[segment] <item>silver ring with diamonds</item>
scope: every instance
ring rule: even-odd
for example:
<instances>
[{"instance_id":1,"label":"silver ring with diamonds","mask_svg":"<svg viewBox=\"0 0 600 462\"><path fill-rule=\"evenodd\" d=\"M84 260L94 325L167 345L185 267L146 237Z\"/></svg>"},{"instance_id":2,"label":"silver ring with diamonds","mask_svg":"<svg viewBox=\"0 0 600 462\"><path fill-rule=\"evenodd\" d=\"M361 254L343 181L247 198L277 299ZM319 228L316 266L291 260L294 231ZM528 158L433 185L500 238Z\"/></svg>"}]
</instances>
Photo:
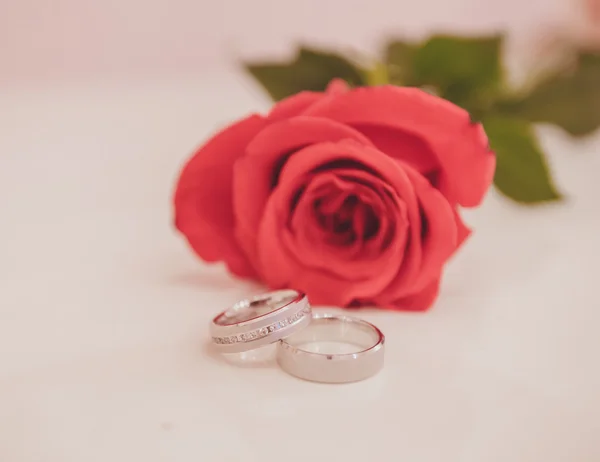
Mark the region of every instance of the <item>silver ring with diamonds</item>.
<instances>
[{"instance_id":1,"label":"silver ring with diamonds","mask_svg":"<svg viewBox=\"0 0 600 462\"><path fill-rule=\"evenodd\" d=\"M382 369L384 361L384 347L385 337L377 327L365 321L352 317L327 314L314 314L310 325L305 329L279 342L277 350L277 360L281 368L288 373L302 379L318 382L335 383L355 382L373 376Z\"/></svg>"},{"instance_id":2,"label":"silver ring with diamonds","mask_svg":"<svg viewBox=\"0 0 600 462\"><path fill-rule=\"evenodd\" d=\"M237 353L254 349L277 341L301 330L311 322L311 307L305 294L292 290L279 290L240 301L214 318L210 325L210 333L215 348L222 353Z\"/></svg>"}]
</instances>

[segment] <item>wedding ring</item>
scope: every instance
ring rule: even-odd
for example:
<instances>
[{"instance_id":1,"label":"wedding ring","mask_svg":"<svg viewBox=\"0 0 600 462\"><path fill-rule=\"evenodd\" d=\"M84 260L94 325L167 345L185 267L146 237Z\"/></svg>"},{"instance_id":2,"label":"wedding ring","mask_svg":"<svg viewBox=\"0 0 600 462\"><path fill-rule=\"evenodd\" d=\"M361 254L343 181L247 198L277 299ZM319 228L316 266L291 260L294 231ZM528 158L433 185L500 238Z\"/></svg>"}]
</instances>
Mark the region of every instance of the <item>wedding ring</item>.
<instances>
[{"instance_id":1,"label":"wedding ring","mask_svg":"<svg viewBox=\"0 0 600 462\"><path fill-rule=\"evenodd\" d=\"M322 314L314 314L310 325L305 329L279 342L277 350L277 360L281 368L288 373L302 379L318 382L335 383L355 382L371 377L382 369L384 361L384 336L378 328L367 322L353 317Z\"/></svg>"},{"instance_id":2,"label":"wedding ring","mask_svg":"<svg viewBox=\"0 0 600 462\"><path fill-rule=\"evenodd\" d=\"M215 317L210 324L210 332L215 348L222 353L235 353L252 350L277 341L301 330L311 322L311 309L307 297L302 293L292 290L280 290L242 300Z\"/></svg>"}]
</instances>

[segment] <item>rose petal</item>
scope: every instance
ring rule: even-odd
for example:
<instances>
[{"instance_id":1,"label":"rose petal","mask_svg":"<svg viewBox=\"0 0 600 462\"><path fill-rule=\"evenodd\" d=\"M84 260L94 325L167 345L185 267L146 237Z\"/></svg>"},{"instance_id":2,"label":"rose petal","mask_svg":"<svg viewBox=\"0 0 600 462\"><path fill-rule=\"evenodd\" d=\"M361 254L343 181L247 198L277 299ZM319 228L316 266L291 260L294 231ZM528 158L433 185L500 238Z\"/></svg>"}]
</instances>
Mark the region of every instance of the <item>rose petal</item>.
<instances>
[{"instance_id":1,"label":"rose petal","mask_svg":"<svg viewBox=\"0 0 600 462\"><path fill-rule=\"evenodd\" d=\"M360 195L361 202L369 205L373 210L379 221L379 230L377 234L362 244L360 251L360 258L367 259L374 258L381 255L382 251L389 245L395 235L397 244L403 249L406 239L406 226L402 225L401 228L396 228L401 224L397 221L399 217L402 223L408 223L406 208L404 202L391 187L380 178L366 171L355 168L335 168L331 172L338 179L357 186L365 186ZM399 267L402 261L403 255L403 250L401 255L394 260ZM394 208L399 208L400 217L391 215ZM401 237L401 242L397 241Z\"/></svg>"},{"instance_id":2,"label":"rose petal","mask_svg":"<svg viewBox=\"0 0 600 462\"><path fill-rule=\"evenodd\" d=\"M340 179L336 170L316 174L308 185L292 217L292 229L283 230L282 238L296 259L308 267L319 268L350 280L358 280L372 277L375 267L390 267L379 271L389 274L389 281L393 278L402 261L408 224L405 204L396 195L393 207L387 207L383 218L385 228L380 230L382 233L393 232L395 238L393 244L387 248L381 247L376 253L370 246L366 247L367 252L360 251L365 247L362 237L356 241L357 246L342 247L330 245L331 235L314 226L314 218L310 216L311 202L317 192L323 191L323 185L334 185L340 190L344 188L355 193L360 197L370 197L381 205L382 199L371 189L362 184ZM294 193L295 185L286 185L286 188L278 188L277 195L279 204L277 210L280 215L287 213L288 196ZM375 185L383 180L370 174L369 180ZM394 229L388 230L386 224L392 220ZM333 209L338 209L342 204L336 204Z\"/></svg>"},{"instance_id":3,"label":"rose petal","mask_svg":"<svg viewBox=\"0 0 600 462\"><path fill-rule=\"evenodd\" d=\"M420 244L422 248L422 259L418 275L413 281L407 282L407 287L411 288L410 292L418 290L432 280L438 278L443 266L458 246L457 225L454 210L446 198L425 179L419 174L410 168L405 169L415 189L421 209L422 218L423 236Z\"/></svg>"},{"instance_id":4,"label":"rose petal","mask_svg":"<svg viewBox=\"0 0 600 462\"><path fill-rule=\"evenodd\" d=\"M368 146L371 142L361 134L349 127L334 121L318 118L296 117L272 124L260 132L247 147L246 155L235 164L234 185L234 211L236 218L236 236L242 247L249 256L255 258L256 237L265 206L274 186L278 171L292 153L300 148L320 142L347 139L355 140Z\"/></svg>"},{"instance_id":5,"label":"rose petal","mask_svg":"<svg viewBox=\"0 0 600 462\"><path fill-rule=\"evenodd\" d=\"M452 202L457 202L466 207L478 205L491 184L495 167L495 157L489 149L486 136L480 124L472 123L468 113L454 104L415 88L391 86L358 88L333 98L324 99L310 107L305 114L310 116L325 117L354 126L378 125L395 129L417 136L427 143L440 164L439 189Z\"/></svg>"},{"instance_id":6,"label":"rose petal","mask_svg":"<svg viewBox=\"0 0 600 462\"><path fill-rule=\"evenodd\" d=\"M412 282L417 276L421 265L422 251L420 243L421 237L421 220L418 201L413 186L402 165L398 162L374 148L359 145L349 140L336 143L324 143L319 146L310 147L303 150L287 162L281 173L281 182L283 183L296 176L300 176L309 169L318 165L331 164L337 161L355 161L364 166L370 168L383 178L406 204L407 218L409 225L408 241L403 260L398 261L398 272L397 278L403 283ZM405 286L406 291L411 290L410 287ZM395 286L396 291L400 290Z\"/></svg>"},{"instance_id":7,"label":"rose petal","mask_svg":"<svg viewBox=\"0 0 600 462\"><path fill-rule=\"evenodd\" d=\"M425 174L434 171L439 167L438 162L427 143L424 142L422 138L408 132L384 126L376 125L366 125L353 125L354 128L364 134L381 151L397 159L401 159L421 173Z\"/></svg>"},{"instance_id":8,"label":"rose petal","mask_svg":"<svg viewBox=\"0 0 600 462\"><path fill-rule=\"evenodd\" d=\"M319 267L307 265L296 258L300 249L289 243L289 239L283 237L282 225L286 218L276 212L275 195L268 202L261 225L258 238L258 253L261 271L268 285L273 288L293 287L307 293L313 303L347 306L355 299L372 297L379 293L389 282L394 273L393 269L382 274L378 272L382 268L378 266L369 276L359 280L348 279L337 274L333 271L337 262L322 254ZM317 255L318 250L309 246L303 250ZM394 266L389 259L383 259L387 266Z\"/></svg>"},{"instance_id":9,"label":"rose petal","mask_svg":"<svg viewBox=\"0 0 600 462\"><path fill-rule=\"evenodd\" d=\"M304 191L298 204L292 211L291 225L296 239L305 240L298 245L299 249L305 246L319 247L330 240L331 235L320 227L303 226L316 218L311 202L319 197L322 202L320 210L325 211L331 207L331 214L342 204L333 204L333 202L343 201L344 195L354 194L360 197L360 202L371 209L379 224L377 232L366 240L356 239L353 245L335 253L332 258L362 259L367 260L379 257L389 246L396 231L401 239L401 244L397 236L396 241L401 251L399 257L393 258L399 266L403 252L405 225L400 226L400 222L407 223L405 206L394 191L378 177L362 170L337 168L327 172L310 173L304 178L299 178L296 184L286 186L292 193L292 198L281 199L285 202L294 202L299 190ZM392 215L395 208L400 208L400 221L394 222ZM325 251L332 252L331 246L326 246ZM356 212L353 221L359 220Z\"/></svg>"},{"instance_id":10,"label":"rose petal","mask_svg":"<svg viewBox=\"0 0 600 462\"><path fill-rule=\"evenodd\" d=\"M288 97L278 102L272 109L268 115L269 122L275 122L297 116L301 114L315 103L319 101L324 97L324 93L308 91L304 91Z\"/></svg>"},{"instance_id":11,"label":"rose petal","mask_svg":"<svg viewBox=\"0 0 600 462\"><path fill-rule=\"evenodd\" d=\"M332 242L337 236L329 230L324 229L319 222L317 214L314 208L314 202L318 200L324 201L322 209L331 207L332 214L342 206L347 194L335 183L337 179L333 174L327 173L306 180L308 184L301 195L297 207L293 210L289 228L282 231L282 239L286 240L288 246L297 259L309 267L313 266L327 269L326 261L330 259L336 260L347 257L351 259L359 249L361 243L357 240L351 244L341 245L336 245ZM279 195L284 203L288 202L282 190ZM308 252L301 250L308 248Z\"/></svg>"},{"instance_id":12,"label":"rose petal","mask_svg":"<svg viewBox=\"0 0 600 462\"><path fill-rule=\"evenodd\" d=\"M325 92L303 91L283 99L274 105L267 118L270 122L274 122L301 115L311 106L324 98L347 92L350 88L345 81L338 79L333 79L328 85Z\"/></svg>"},{"instance_id":13,"label":"rose petal","mask_svg":"<svg viewBox=\"0 0 600 462\"><path fill-rule=\"evenodd\" d=\"M387 182L406 204L406 213L411 226L411 239L420 239L420 219L417 200L411 183L400 164L374 148L349 141L343 141L336 143L324 143L310 146L300 151L290 159L282 170L279 184L269 200L260 227L258 238L258 259L263 276L270 286L277 287L288 285L306 291L316 303L336 303L347 306L355 299L364 299L376 296L396 274L401 262L400 258L384 258L386 271L380 272L382 262L372 267L366 278L360 281L350 280L345 267L336 265L347 265L347 261L333 261L315 252L309 259L313 263L320 259L321 267L328 269L317 271L315 266L308 268L299 258L301 253L307 258L312 249L297 248L285 233L282 234L282 223L286 222L290 207L285 200L281 202L280 195L286 193L288 198L291 191L285 191L287 185L291 185L319 167L325 167L338 161L353 161L373 171ZM410 246L410 255L404 257L410 260L408 273L412 274L420 265L420 246ZM391 250L398 256L404 248L404 241L396 240L397 247ZM343 277L339 276L341 270Z\"/></svg>"},{"instance_id":14,"label":"rose petal","mask_svg":"<svg viewBox=\"0 0 600 462\"><path fill-rule=\"evenodd\" d=\"M296 260L294 256L280 238L282 221L285 217L281 217L273 210L274 204L270 200L267 205L258 236L258 254L264 278L269 287L275 289L287 287L293 287L308 294L313 304L328 304L344 306L350 303L354 297L354 292L358 289L353 281L349 281L330 275L326 272L307 268Z\"/></svg>"},{"instance_id":15,"label":"rose petal","mask_svg":"<svg viewBox=\"0 0 600 462\"><path fill-rule=\"evenodd\" d=\"M326 92L329 95L337 95L342 94L348 92L350 88L346 81L336 78L331 80L327 87Z\"/></svg>"},{"instance_id":16,"label":"rose petal","mask_svg":"<svg viewBox=\"0 0 600 462\"><path fill-rule=\"evenodd\" d=\"M439 279L443 266L458 247L458 233L454 210L446 198L423 177L407 165L405 170L413 185L418 198L421 215L423 236L408 243L409 247L418 246L421 250L421 259L418 271L408 274L402 271L379 296L381 300L393 300L403 298L415 292L419 292L433 280Z\"/></svg>"},{"instance_id":17,"label":"rose petal","mask_svg":"<svg viewBox=\"0 0 600 462\"><path fill-rule=\"evenodd\" d=\"M210 262L224 260L233 273L243 277L255 276L255 271L238 245L234 236L234 221L232 198L233 164L243 153L247 144L265 126L265 119L257 115L253 115L234 124L214 136L191 157L181 172L174 196L175 214L175 225L179 231L183 233L194 250L203 259Z\"/></svg>"}]
</instances>

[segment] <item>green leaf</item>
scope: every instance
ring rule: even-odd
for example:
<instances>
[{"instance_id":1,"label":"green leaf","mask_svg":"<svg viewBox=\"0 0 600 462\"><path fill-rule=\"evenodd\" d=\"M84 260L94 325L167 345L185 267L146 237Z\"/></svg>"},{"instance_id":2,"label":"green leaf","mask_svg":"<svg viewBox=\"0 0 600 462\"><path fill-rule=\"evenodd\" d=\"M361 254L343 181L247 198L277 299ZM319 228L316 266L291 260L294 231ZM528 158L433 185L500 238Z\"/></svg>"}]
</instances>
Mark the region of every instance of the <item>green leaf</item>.
<instances>
[{"instance_id":1,"label":"green leaf","mask_svg":"<svg viewBox=\"0 0 600 462\"><path fill-rule=\"evenodd\" d=\"M367 72L365 76L366 86L375 86L384 85L390 83L390 78L387 67L384 63L380 62L376 62L374 66L369 70Z\"/></svg>"},{"instance_id":2,"label":"green leaf","mask_svg":"<svg viewBox=\"0 0 600 462\"><path fill-rule=\"evenodd\" d=\"M529 123L522 120L495 116L486 118L483 123L490 142L491 149L496 153L497 163L494 181L497 188L504 194L515 201L528 204L559 200L561 196L554 186L543 154Z\"/></svg>"},{"instance_id":3,"label":"green leaf","mask_svg":"<svg viewBox=\"0 0 600 462\"><path fill-rule=\"evenodd\" d=\"M306 48L300 48L294 59L288 62L280 63L269 62L265 63L246 63L245 68L264 88L274 101L278 101L303 90L320 91L325 90L328 84L332 79L337 78L344 80L351 86L358 86L366 84L364 72L354 64L342 56L332 53Z\"/></svg>"},{"instance_id":4,"label":"green leaf","mask_svg":"<svg viewBox=\"0 0 600 462\"><path fill-rule=\"evenodd\" d=\"M591 133L600 127L600 54L581 53L575 68L569 71L560 71L542 81L522 98L504 102L498 104L496 110L501 113L521 117L533 122L551 123L561 127L573 136L583 136Z\"/></svg>"},{"instance_id":5,"label":"green leaf","mask_svg":"<svg viewBox=\"0 0 600 462\"><path fill-rule=\"evenodd\" d=\"M503 39L502 35L497 35L482 37L467 37L445 36L432 36L415 53L413 59L413 77L414 83L420 86L425 85L433 86L437 89L440 96L453 102L472 112L484 113L496 98L503 79L503 71L501 63L501 55Z\"/></svg>"},{"instance_id":6,"label":"green leaf","mask_svg":"<svg viewBox=\"0 0 600 462\"><path fill-rule=\"evenodd\" d=\"M414 80L413 73L413 60L417 47L415 44L400 40L396 40L387 44L384 54L384 61L387 65L389 78L390 82L397 85L405 85L409 86L413 85Z\"/></svg>"},{"instance_id":7,"label":"green leaf","mask_svg":"<svg viewBox=\"0 0 600 462\"><path fill-rule=\"evenodd\" d=\"M439 85L442 89L457 83L470 83L475 85L488 87L497 85L502 78L501 55L502 35L493 35L495 36L480 37L433 36L423 44L414 57L415 76L420 82Z\"/></svg>"}]
</instances>

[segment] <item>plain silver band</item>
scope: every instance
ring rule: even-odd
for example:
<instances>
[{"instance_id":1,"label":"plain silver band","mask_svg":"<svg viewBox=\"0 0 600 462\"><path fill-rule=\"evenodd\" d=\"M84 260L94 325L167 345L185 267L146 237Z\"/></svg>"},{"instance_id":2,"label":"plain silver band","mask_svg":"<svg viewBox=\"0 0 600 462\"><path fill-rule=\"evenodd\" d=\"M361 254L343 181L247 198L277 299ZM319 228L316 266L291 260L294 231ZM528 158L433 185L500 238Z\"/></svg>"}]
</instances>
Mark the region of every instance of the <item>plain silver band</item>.
<instances>
[{"instance_id":1,"label":"plain silver band","mask_svg":"<svg viewBox=\"0 0 600 462\"><path fill-rule=\"evenodd\" d=\"M305 380L330 383L342 383L359 381L375 375L383 367L384 359L384 347L385 337L377 327L365 321L353 317L322 314L313 314L312 322L308 328L280 342L277 349L277 360L281 368L288 373ZM295 346L318 341L323 342L341 342L361 345L365 349L356 353L342 354L330 354L310 352ZM326 330L320 333L320 326Z\"/></svg>"},{"instance_id":2,"label":"plain silver band","mask_svg":"<svg viewBox=\"0 0 600 462\"><path fill-rule=\"evenodd\" d=\"M280 290L242 300L218 315L211 322L209 330L215 348L222 353L237 353L252 350L277 341L301 330L311 322L311 308L307 298L304 294L293 290ZM240 322L235 322L236 315L249 312L253 306L273 305L272 311Z\"/></svg>"}]
</instances>

